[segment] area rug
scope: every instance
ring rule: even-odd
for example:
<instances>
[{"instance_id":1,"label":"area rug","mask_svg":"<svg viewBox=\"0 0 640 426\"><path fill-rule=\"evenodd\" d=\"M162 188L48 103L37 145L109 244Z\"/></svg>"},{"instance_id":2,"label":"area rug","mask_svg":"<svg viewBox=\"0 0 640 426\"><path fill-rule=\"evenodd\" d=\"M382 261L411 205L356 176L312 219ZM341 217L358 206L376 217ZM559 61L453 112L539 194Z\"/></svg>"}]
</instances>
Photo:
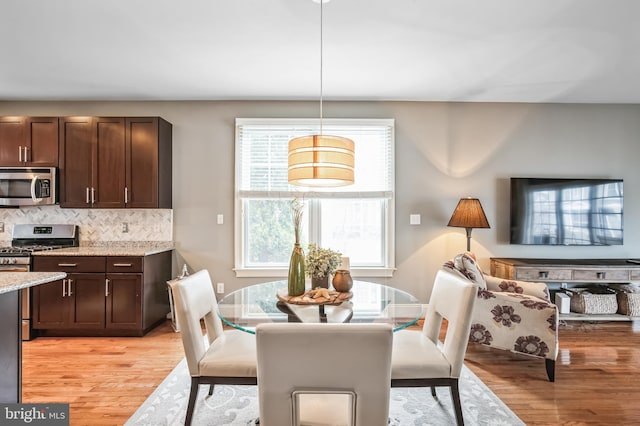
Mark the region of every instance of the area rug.
<instances>
[{"instance_id":1,"label":"area rug","mask_svg":"<svg viewBox=\"0 0 640 426\"><path fill-rule=\"evenodd\" d=\"M207 395L208 386L201 386L192 425L197 426L254 425L259 414L257 391L256 386L237 386L217 385L212 396ZM190 386L190 378L184 358L124 425L126 426L142 425L147 426L175 426L182 425L184 421ZM455 425L455 419L448 388L437 388L438 398L432 398L429 388L393 388L391 392L390 415L390 426L419 425ZM463 367L459 385L465 425L493 425L500 426L524 424L484 383L467 368Z\"/></svg>"}]
</instances>

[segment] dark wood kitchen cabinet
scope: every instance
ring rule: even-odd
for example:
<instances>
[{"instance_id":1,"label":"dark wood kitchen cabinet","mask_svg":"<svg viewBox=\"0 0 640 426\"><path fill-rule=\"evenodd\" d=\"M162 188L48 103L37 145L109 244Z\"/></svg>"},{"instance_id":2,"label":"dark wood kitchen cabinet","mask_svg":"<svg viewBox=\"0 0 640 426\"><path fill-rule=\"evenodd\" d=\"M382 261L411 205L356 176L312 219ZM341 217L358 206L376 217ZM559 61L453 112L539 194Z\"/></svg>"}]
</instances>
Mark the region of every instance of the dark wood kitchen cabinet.
<instances>
[{"instance_id":1,"label":"dark wood kitchen cabinet","mask_svg":"<svg viewBox=\"0 0 640 426\"><path fill-rule=\"evenodd\" d=\"M59 134L58 117L0 117L0 166L6 166L13 167L17 166L38 167L58 167L58 162Z\"/></svg>"},{"instance_id":2,"label":"dark wood kitchen cabinet","mask_svg":"<svg viewBox=\"0 0 640 426\"><path fill-rule=\"evenodd\" d=\"M104 258L95 258L91 257L83 258L77 257L72 259L62 258L52 258L49 264L37 266L53 272L62 271L67 272L67 278L35 287L33 288L33 329L39 329L46 328L61 329L103 328L105 320L104 293Z\"/></svg>"},{"instance_id":3,"label":"dark wood kitchen cabinet","mask_svg":"<svg viewBox=\"0 0 640 426\"><path fill-rule=\"evenodd\" d=\"M63 336L86 335L97 336L141 336L156 325L165 320L169 309L168 295L166 289L166 283L171 277L171 252L167 251L148 256L34 256L34 271L60 271L67 272L67 279L34 287L33 292L33 327L40 335ZM67 287L63 289L63 280Z\"/></svg>"},{"instance_id":4,"label":"dark wood kitchen cabinet","mask_svg":"<svg viewBox=\"0 0 640 426\"><path fill-rule=\"evenodd\" d=\"M172 125L159 117L67 117L60 120L60 179L61 183L60 200L61 207L78 208L171 208L172 204L171 194L172 170L171 154L172 144Z\"/></svg>"}]
</instances>

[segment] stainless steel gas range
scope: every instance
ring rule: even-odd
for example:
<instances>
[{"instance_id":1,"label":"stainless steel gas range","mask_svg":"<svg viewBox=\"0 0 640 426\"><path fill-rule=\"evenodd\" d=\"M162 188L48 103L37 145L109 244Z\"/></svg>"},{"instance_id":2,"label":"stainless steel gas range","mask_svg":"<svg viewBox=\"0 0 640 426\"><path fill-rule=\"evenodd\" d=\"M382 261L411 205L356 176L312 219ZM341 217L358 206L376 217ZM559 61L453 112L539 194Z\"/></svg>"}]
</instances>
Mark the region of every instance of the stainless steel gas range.
<instances>
[{"instance_id":1,"label":"stainless steel gas range","mask_svg":"<svg viewBox=\"0 0 640 426\"><path fill-rule=\"evenodd\" d=\"M78 229L77 225L57 224L15 224L13 229L11 246L0 247L0 272L30 272L32 260L30 255L34 252L66 247L75 247L79 245ZM30 289L22 289L22 332L23 340L31 340L31 322Z\"/></svg>"}]
</instances>

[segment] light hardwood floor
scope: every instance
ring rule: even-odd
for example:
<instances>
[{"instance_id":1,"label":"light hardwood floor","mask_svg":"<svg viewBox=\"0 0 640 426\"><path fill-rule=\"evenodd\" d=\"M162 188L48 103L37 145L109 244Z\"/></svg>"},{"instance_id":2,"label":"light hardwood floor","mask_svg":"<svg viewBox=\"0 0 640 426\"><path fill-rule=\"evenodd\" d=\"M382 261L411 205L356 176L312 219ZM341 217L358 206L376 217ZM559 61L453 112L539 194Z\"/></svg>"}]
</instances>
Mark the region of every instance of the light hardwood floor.
<instances>
[{"instance_id":1,"label":"light hardwood floor","mask_svg":"<svg viewBox=\"0 0 640 426\"><path fill-rule=\"evenodd\" d=\"M528 425L636 425L640 423L640 321L636 322L600 323L570 322L560 328L560 354L558 358L555 384L547 381L543 361L470 344L465 364ZM23 344L23 402L70 402L71 425L122 425L183 357L180 336L166 323L142 338L39 338Z\"/></svg>"}]
</instances>

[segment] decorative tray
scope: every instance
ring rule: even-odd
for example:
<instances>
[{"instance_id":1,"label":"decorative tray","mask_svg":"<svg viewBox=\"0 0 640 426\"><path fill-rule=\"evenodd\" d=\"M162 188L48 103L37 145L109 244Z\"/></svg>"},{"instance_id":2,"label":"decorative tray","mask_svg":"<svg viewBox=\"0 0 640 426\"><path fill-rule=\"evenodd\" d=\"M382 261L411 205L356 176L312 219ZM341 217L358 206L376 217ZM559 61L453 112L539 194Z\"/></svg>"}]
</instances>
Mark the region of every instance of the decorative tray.
<instances>
[{"instance_id":1,"label":"decorative tray","mask_svg":"<svg viewBox=\"0 0 640 426\"><path fill-rule=\"evenodd\" d=\"M353 296L352 292L340 292L333 290L329 290L325 288L318 288L310 290L303 294L298 296L288 296L288 291L285 287L277 292L277 297L280 301L291 304L302 305L338 305L348 300Z\"/></svg>"}]
</instances>

